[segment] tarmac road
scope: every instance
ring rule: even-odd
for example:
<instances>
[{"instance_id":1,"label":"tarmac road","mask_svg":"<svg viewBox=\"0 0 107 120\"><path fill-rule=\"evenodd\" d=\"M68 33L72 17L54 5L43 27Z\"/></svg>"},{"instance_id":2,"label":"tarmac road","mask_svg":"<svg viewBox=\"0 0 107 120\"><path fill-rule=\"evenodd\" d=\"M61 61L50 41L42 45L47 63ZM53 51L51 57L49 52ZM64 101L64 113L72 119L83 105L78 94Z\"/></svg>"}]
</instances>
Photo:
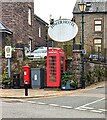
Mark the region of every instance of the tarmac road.
<instances>
[{"instance_id":1,"label":"tarmac road","mask_svg":"<svg viewBox=\"0 0 107 120\"><path fill-rule=\"evenodd\" d=\"M106 110L105 103L107 102L105 98L105 87L103 86L104 87L99 87L89 90L85 91L85 90L77 94L72 94L61 96L51 96L47 98L40 98L34 99L36 98L31 98L26 100L22 99L17 99L5 100L4 98L2 105L3 110L2 111L3 119L4 117L7 118L11 117L14 118L98 118L96 119L100 118L105 118L105 113L107 113L107 108Z\"/></svg>"}]
</instances>

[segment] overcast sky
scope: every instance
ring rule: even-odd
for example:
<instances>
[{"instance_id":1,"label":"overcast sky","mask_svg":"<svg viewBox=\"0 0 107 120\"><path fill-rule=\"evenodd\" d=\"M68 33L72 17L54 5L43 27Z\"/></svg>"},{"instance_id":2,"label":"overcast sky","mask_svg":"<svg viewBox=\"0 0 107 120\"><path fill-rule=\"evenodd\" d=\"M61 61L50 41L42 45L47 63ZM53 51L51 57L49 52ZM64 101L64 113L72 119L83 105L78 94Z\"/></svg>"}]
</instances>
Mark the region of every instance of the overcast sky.
<instances>
[{"instance_id":1,"label":"overcast sky","mask_svg":"<svg viewBox=\"0 0 107 120\"><path fill-rule=\"evenodd\" d=\"M60 15L62 18L72 19L73 14L72 16L72 14L74 6L76 2L76 0L34 0L34 7L35 5L34 10L35 14L48 23L49 23L49 19L51 14L53 19L54 18L55 20L59 19Z\"/></svg>"}]
</instances>

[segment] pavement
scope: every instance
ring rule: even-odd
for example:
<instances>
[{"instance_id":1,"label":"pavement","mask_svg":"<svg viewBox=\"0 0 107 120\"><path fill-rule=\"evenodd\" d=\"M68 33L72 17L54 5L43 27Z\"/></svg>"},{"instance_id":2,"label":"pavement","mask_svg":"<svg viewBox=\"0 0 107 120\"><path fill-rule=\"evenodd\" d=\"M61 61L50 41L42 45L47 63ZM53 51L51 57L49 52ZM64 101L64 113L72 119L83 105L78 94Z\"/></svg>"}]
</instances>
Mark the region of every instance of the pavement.
<instances>
[{"instance_id":1,"label":"pavement","mask_svg":"<svg viewBox=\"0 0 107 120\"><path fill-rule=\"evenodd\" d=\"M72 95L80 94L84 92L85 91L92 90L90 89L95 89L99 87L103 87L105 86L105 82L104 81L102 82L96 83L92 85L88 86L84 89L69 90L67 91L63 90L59 90L55 88L50 88L52 89L47 88L41 89L38 88L34 89L28 89L28 96L25 96L25 89L12 89L14 88L8 89L1 89L0 92L0 98L7 98L14 99L12 98L16 99L20 99L24 98L22 99L31 98L35 98L46 97L57 96Z\"/></svg>"}]
</instances>

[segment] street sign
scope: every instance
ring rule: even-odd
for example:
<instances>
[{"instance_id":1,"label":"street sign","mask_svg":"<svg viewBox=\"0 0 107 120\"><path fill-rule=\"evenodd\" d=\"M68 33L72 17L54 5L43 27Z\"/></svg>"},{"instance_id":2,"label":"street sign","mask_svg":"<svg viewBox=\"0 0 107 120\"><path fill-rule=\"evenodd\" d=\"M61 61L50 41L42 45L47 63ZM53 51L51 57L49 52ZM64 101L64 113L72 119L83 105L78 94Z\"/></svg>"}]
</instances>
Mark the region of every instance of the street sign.
<instances>
[{"instance_id":1,"label":"street sign","mask_svg":"<svg viewBox=\"0 0 107 120\"><path fill-rule=\"evenodd\" d=\"M5 46L5 58L11 58L12 56L12 50L11 46Z\"/></svg>"},{"instance_id":2,"label":"street sign","mask_svg":"<svg viewBox=\"0 0 107 120\"><path fill-rule=\"evenodd\" d=\"M84 54L86 54L86 50L82 50L82 54L86 55Z\"/></svg>"}]
</instances>

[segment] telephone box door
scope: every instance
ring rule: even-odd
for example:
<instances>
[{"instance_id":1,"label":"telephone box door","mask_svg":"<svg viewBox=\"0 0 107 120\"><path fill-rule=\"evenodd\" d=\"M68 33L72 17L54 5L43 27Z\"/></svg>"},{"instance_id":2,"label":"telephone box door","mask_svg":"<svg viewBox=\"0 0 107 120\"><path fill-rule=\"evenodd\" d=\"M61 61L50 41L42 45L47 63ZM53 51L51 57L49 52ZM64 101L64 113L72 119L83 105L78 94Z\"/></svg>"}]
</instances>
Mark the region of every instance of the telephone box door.
<instances>
[{"instance_id":1,"label":"telephone box door","mask_svg":"<svg viewBox=\"0 0 107 120\"><path fill-rule=\"evenodd\" d=\"M47 87L60 87L61 79L61 75L65 70L65 58L64 51L62 49L58 49L52 48L54 49L50 49L48 50L47 61Z\"/></svg>"},{"instance_id":2,"label":"telephone box door","mask_svg":"<svg viewBox=\"0 0 107 120\"><path fill-rule=\"evenodd\" d=\"M53 87L57 86L58 82L56 79L57 75L56 77L56 70L57 72L56 65L57 65L56 60L56 56L50 56L49 55L48 60L49 58L48 65L47 64L48 68L47 71L48 69L47 74L47 86L48 86L51 87L49 86Z\"/></svg>"}]
</instances>

